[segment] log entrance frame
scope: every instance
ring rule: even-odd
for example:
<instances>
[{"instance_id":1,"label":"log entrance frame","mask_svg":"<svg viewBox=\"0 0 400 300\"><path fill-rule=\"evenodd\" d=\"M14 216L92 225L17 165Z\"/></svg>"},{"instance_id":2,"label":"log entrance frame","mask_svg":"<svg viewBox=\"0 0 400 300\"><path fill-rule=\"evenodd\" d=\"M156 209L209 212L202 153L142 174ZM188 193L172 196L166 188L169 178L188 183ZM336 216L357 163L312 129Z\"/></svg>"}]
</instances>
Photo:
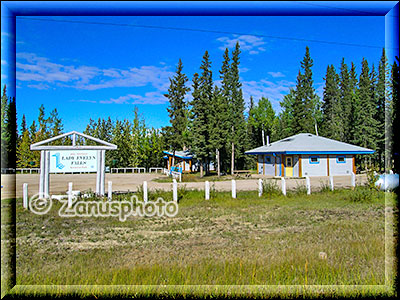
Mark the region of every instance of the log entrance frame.
<instances>
[{"instance_id":1,"label":"log entrance frame","mask_svg":"<svg viewBox=\"0 0 400 300\"><path fill-rule=\"evenodd\" d=\"M105 150L114 150L118 149L116 145L91 136L76 131L72 131L33 144L29 147L32 151L41 151L40 168L39 197L49 196L49 188L50 178L49 174L50 166L50 150L97 150L97 165L96 188L96 194L102 196L105 194ZM72 145L46 145L46 144L68 136L72 136ZM78 136L95 142L101 145L76 145L76 137Z\"/></svg>"}]
</instances>

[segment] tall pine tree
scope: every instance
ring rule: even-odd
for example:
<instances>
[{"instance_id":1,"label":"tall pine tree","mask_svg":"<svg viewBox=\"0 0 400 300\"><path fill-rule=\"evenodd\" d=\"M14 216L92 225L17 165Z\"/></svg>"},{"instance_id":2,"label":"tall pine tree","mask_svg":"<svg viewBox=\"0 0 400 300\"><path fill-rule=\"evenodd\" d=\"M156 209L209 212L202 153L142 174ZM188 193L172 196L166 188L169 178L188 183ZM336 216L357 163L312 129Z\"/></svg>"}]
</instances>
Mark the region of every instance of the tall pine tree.
<instances>
[{"instance_id":1,"label":"tall pine tree","mask_svg":"<svg viewBox=\"0 0 400 300\"><path fill-rule=\"evenodd\" d=\"M319 101L314 89L313 85L312 72L313 61L311 58L308 46L307 45L305 55L301 63L301 68L303 72L299 71L297 78L295 97L293 105L293 125L294 133L307 132L314 132L315 128L316 121L316 109Z\"/></svg>"},{"instance_id":2,"label":"tall pine tree","mask_svg":"<svg viewBox=\"0 0 400 300\"><path fill-rule=\"evenodd\" d=\"M342 113L342 109L340 101L340 96L338 87L338 83L339 79L337 74L333 65L327 67L325 79L325 85L323 93L323 103L322 105L323 119L321 131L321 134L326 137L338 140L342 140L344 129L342 121L343 116Z\"/></svg>"},{"instance_id":3,"label":"tall pine tree","mask_svg":"<svg viewBox=\"0 0 400 300\"><path fill-rule=\"evenodd\" d=\"M187 76L183 73L183 65L181 59L179 59L175 74L170 80L170 84L167 95L165 94L169 101L169 106L167 110L169 114L170 120L171 125L169 129L169 138L168 142L170 147L173 152L173 160L175 157L175 151L183 149L187 142L185 139L185 133L187 130L188 123L187 116L187 106L185 102L186 93L191 89L186 86L186 83L188 80Z\"/></svg>"}]
</instances>

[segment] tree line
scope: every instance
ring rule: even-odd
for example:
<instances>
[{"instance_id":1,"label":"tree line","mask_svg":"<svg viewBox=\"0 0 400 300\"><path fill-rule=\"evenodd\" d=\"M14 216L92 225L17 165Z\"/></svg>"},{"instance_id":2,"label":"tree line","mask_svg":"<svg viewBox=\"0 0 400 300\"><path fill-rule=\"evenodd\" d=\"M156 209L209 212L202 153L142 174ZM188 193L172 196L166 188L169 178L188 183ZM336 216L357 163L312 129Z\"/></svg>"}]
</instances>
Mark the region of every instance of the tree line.
<instances>
[{"instance_id":1,"label":"tree line","mask_svg":"<svg viewBox=\"0 0 400 300\"><path fill-rule=\"evenodd\" d=\"M361 71L357 76L355 63L348 65L343 58L338 72L333 65L327 66L322 100L316 93L312 73L313 61L311 57L309 47L306 47L296 80L296 86L292 88L280 103L281 109L278 115L274 110L268 97L262 97L256 105L252 96L247 113L239 78L240 46L238 42L230 55L228 48L224 52L222 65L219 72L220 86L214 85L209 54L206 50L200 66L200 73L194 73L190 89L187 84L189 80L183 72L183 63L179 60L175 75L170 81L170 86L166 95L169 100L169 108L170 124L167 128L167 140L171 150L190 149L200 163L201 177L204 169L207 174L208 163L213 162L219 172L232 172L236 169L255 168L256 161L254 156L243 155L245 151L265 144L267 139L274 141L303 132L316 133L328 138L372 149L376 151L367 161L357 157L356 163L360 167L375 167L381 171L393 167L393 135L388 134L396 121L396 84L398 76L398 61L389 66L384 49L377 68L368 64L366 58L362 58ZM191 91L191 101L185 101L185 96Z\"/></svg>"},{"instance_id":2,"label":"tree line","mask_svg":"<svg viewBox=\"0 0 400 300\"><path fill-rule=\"evenodd\" d=\"M190 81L183 71L183 62L179 60L174 74L170 79L170 85L165 95L169 104L167 109L171 124L160 129L151 128L146 125L137 108L133 110L132 120L90 119L84 133L117 145L119 150L106 151L106 165L113 167L164 167L163 150L169 150L173 153L179 150L190 150L198 161L201 175L209 173L209 163L214 163L219 174L232 172L238 169L254 169L257 161L254 156L244 155L244 151L264 145L268 136L270 142L303 132L317 133L326 137L372 149L376 151L368 161L357 159L357 166L365 167L367 163L381 169L393 167L393 154L398 153L398 147L394 138L392 129L398 121L397 114L398 84L398 58L392 65L388 64L384 48L378 66L370 65L366 59L362 59L360 75L356 74L356 67L354 63L347 64L343 58L337 71L333 64L326 67L322 100L315 91L312 71L313 61L307 46L296 79L296 84L283 99L280 103L281 111L276 114L267 95L255 102L252 96L248 107L246 107L239 75L240 56L241 52L239 42L233 50L225 49L222 64L217 76L212 72L212 63L209 53L205 51L199 68ZM63 123L55 108L47 117L43 104L39 109L38 119L33 121L29 128L23 114L19 130L17 126L15 98L7 97L6 87L4 86L1 104L1 146L2 167L38 167L40 162L40 153L29 149L30 144L64 133ZM65 139L52 142L56 144L69 144L71 140ZM218 77L220 84L214 83ZM79 139L78 143L86 142Z\"/></svg>"}]
</instances>

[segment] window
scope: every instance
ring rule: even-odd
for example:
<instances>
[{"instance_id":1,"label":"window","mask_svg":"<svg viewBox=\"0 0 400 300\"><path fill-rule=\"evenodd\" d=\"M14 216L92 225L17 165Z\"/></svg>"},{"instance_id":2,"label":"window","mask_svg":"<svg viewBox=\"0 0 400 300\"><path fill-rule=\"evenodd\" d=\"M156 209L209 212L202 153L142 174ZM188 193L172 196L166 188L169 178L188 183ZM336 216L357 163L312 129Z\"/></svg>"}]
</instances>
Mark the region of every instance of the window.
<instances>
[{"instance_id":1,"label":"window","mask_svg":"<svg viewBox=\"0 0 400 300\"><path fill-rule=\"evenodd\" d=\"M271 162L271 157L269 156L265 156L265 163L266 163L270 164Z\"/></svg>"},{"instance_id":2,"label":"window","mask_svg":"<svg viewBox=\"0 0 400 300\"><path fill-rule=\"evenodd\" d=\"M337 156L336 158L336 162L339 163L346 163L346 157L344 156Z\"/></svg>"},{"instance_id":3,"label":"window","mask_svg":"<svg viewBox=\"0 0 400 300\"><path fill-rule=\"evenodd\" d=\"M312 164L319 164L319 156L310 156L309 159L309 163Z\"/></svg>"}]
</instances>

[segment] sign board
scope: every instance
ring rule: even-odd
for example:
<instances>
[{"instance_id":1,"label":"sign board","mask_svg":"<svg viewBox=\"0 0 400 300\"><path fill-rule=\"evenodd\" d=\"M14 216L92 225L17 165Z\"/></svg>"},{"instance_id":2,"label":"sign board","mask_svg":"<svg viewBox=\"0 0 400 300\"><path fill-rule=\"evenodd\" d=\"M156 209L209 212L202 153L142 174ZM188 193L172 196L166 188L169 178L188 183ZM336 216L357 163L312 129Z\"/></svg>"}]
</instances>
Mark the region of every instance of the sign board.
<instances>
[{"instance_id":1,"label":"sign board","mask_svg":"<svg viewBox=\"0 0 400 300\"><path fill-rule=\"evenodd\" d=\"M96 150L61 150L57 151L50 151L50 173L78 172L97 172L97 159L98 159Z\"/></svg>"}]
</instances>

